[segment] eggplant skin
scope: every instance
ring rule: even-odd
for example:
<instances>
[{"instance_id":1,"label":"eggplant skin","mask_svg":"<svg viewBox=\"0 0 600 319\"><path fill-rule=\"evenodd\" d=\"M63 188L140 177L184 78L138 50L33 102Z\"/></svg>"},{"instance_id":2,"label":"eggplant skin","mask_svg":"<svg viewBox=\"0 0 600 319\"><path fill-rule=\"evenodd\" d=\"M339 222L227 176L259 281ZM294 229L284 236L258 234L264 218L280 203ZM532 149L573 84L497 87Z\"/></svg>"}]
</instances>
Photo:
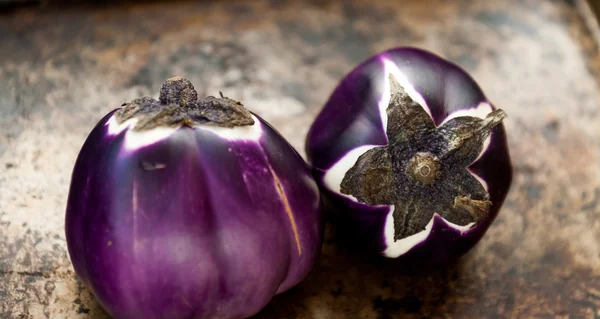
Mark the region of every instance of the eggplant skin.
<instances>
[{"instance_id":1,"label":"eggplant skin","mask_svg":"<svg viewBox=\"0 0 600 319\"><path fill-rule=\"evenodd\" d=\"M395 259L407 264L420 265L445 263L466 253L481 239L497 216L510 188L512 180L512 169L505 129L502 124L494 128L486 146L477 160L467 169L486 185L492 205L486 218L468 229L447 223L442 217L436 214L425 229L408 244L401 247L393 239L393 232L388 229L393 206L370 206L340 193L339 185L328 182L328 176L345 174L348 170L332 172L343 159L348 161L347 156L368 146L384 146L388 144L382 111L379 104L389 93L389 74L401 75L419 96L435 125L440 126L447 118L462 115L483 117L482 110L489 112L496 109L486 97L473 78L458 66L430 52L418 48L398 47L374 55L357 66L340 81L309 130L306 141L305 148L315 179L319 185L328 211L332 214L341 234L368 253L372 253Z\"/></svg>"},{"instance_id":2,"label":"eggplant skin","mask_svg":"<svg viewBox=\"0 0 600 319\"><path fill-rule=\"evenodd\" d=\"M184 318L246 318L259 312L273 297L301 282L315 263L322 243L324 226L319 191L307 165L296 151L270 126L256 115L261 132L258 139L226 139L209 130L196 127L180 126L167 137L146 145L133 148L124 146L129 129L116 134L109 132L109 123L116 109L102 119L92 131L83 145L73 171L66 212L66 236L69 254L76 273L97 298L101 305L115 318L173 319Z\"/></svg>"}]
</instances>

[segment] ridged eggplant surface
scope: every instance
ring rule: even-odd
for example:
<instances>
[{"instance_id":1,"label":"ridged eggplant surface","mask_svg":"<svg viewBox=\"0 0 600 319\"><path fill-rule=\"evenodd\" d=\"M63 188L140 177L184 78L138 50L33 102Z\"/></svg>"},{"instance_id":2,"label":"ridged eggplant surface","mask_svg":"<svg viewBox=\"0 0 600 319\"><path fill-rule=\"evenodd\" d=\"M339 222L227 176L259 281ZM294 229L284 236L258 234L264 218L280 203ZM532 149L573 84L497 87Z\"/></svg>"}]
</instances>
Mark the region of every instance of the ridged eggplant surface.
<instances>
[{"instance_id":1,"label":"ridged eggplant surface","mask_svg":"<svg viewBox=\"0 0 600 319\"><path fill-rule=\"evenodd\" d=\"M274 296L298 284L314 265L321 246L323 231L322 211L318 189L308 167L296 151L265 121L245 109L240 103L224 97L199 99L190 81L173 77L162 86L159 101L149 98L137 99L106 115L91 132L79 154L73 172L66 215L66 235L69 254L77 274L112 316L125 319L246 318L260 311Z\"/></svg>"}]
</instances>

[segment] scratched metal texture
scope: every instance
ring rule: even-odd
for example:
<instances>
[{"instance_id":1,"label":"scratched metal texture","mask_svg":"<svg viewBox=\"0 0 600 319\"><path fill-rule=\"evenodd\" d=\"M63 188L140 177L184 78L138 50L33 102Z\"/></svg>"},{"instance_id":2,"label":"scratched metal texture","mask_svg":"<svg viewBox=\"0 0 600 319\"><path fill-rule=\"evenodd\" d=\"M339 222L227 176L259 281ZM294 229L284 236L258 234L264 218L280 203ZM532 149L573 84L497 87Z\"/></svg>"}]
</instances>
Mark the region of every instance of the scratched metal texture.
<instances>
[{"instance_id":1,"label":"scratched metal texture","mask_svg":"<svg viewBox=\"0 0 600 319\"><path fill-rule=\"evenodd\" d=\"M75 277L66 250L63 219L71 170L82 143L94 124L113 108L138 96L157 96L161 82L176 74L190 79L202 95L216 95L219 90L240 101L272 123L303 155L304 134L339 79L356 64L377 51L400 45L418 46L435 52L463 66L473 75L493 102L510 114L505 123L515 170L514 183L503 210L483 240L456 265L415 274L400 273L391 264L354 255L328 229L320 261L303 283L272 301L256 318L600 318L600 56L572 1L524 0L490 1L251 1L161 2L98 5L94 7L20 7L0 14L0 318L108 318L88 291Z\"/></svg>"}]
</instances>

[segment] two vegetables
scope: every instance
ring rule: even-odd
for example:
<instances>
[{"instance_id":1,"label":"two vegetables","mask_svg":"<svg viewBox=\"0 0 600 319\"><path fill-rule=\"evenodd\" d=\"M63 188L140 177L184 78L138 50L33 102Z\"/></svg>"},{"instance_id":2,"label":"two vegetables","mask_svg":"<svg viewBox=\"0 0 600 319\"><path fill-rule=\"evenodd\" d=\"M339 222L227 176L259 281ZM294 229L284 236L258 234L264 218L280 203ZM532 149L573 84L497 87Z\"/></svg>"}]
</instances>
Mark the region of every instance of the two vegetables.
<instances>
[{"instance_id":1,"label":"two vegetables","mask_svg":"<svg viewBox=\"0 0 600 319\"><path fill-rule=\"evenodd\" d=\"M428 52L411 48L397 48L375 55L358 66L342 80L311 127L305 144L310 167L273 127L238 102L222 96L199 98L191 83L183 78L170 78L161 89L159 99L139 98L106 115L90 133L77 159L73 173L66 214L67 247L76 272L114 318L246 318L259 312L274 296L298 284L315 264L322 243L324 224L321 197L352 239L369 251L409 263L441 263L461 255L477 243L497 215L510 186L512 174L505 133L501 123L507 114L492 107L472 78L460 68Z\"/></svg>"}]
</instances>

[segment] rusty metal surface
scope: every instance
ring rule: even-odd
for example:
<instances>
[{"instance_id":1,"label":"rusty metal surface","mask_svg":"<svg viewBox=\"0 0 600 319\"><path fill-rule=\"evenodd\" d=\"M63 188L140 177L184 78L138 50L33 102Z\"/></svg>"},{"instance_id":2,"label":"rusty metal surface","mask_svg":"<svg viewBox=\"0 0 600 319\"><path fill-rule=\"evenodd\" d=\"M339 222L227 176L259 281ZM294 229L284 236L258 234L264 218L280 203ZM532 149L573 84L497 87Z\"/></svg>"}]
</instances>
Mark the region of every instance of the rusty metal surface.
<instances>
[{"instance_id":1,"label":"rusty metal surface","mask_svg":"<svg viewBox=\"0 0 600 319\"><path fill-rule=\"evenodd\" d=\"M272 123L303 154L303 142L308 126L342 75L370 54L397 45L414 45L429 49L465 67L476 78L492 101L510 114L506 124L516 176L505 206L483 241L456 265L422 274L398 274L390 264L361 259L340 248L329 230L319 264L300 286L274 299L257 318L573 318L600 318L600 56L572 1L519 0L501 1L312 1L159 2L89 8L22 8L0 15L0 307L0 318L107 318L91 295L77 280L67 256L63 227L64 210L71 170L80 147L94 124L109 110L135 97L156 94L163 80L176 74L190 79L202 94L216 94L219 90L240 101Z\"/></svg>"}]
</instances>

